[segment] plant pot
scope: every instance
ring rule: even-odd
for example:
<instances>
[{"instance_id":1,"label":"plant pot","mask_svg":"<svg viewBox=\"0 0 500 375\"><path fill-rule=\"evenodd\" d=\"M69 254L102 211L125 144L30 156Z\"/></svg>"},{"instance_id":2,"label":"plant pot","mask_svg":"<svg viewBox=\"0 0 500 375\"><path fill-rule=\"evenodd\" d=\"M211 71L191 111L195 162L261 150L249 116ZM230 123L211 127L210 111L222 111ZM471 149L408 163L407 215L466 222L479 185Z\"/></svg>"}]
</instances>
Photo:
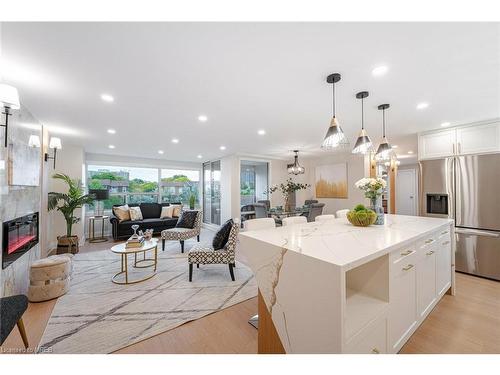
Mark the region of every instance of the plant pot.
<instances>
[{"instance_id":1,"label":"plant pot","mask_svg":"<svg viewBox=\"0 0 500 375\"><path fill-rule=\"evenodd\" d=\"M58 243L57 250L56 254L61 254L68 253L75 254L79 252L79 241L78 236L74 235L76 236L59 236L57 237Z\"/></svg>"},{"instance_id":2,"label":"plant pot","mask_svg":"<svg viewBox=\"0 0 500 375\"><path fill-rule=\"evenodd\" d=\"M190 205L190 210L194 210L195 208L194 204L192 205Z\"/></svg>"}]
</instances>

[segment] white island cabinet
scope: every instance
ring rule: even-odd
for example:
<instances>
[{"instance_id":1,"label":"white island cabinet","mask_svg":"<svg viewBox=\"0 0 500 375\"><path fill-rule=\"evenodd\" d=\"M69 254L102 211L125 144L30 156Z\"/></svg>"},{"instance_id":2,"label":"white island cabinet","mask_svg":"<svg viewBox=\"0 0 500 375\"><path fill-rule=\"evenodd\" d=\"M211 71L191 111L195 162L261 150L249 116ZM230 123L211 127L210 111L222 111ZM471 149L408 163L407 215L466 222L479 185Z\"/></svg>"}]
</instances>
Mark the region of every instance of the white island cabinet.
<instances>
[{"instance_id":1,"label":"white island cabinet","mask_svg":"<svg viewBox=\"0 0 500 375\"><path fill-rule=\"evenodd\" d=\"M354 227L344 219L304 224L259 231L242 232L239 236L239 248L255 275L259 288L259 352L318 353L397 353L445 293L453 290L454 259L453 222L447 219L393 215L386 215L386 224L382 226Z\"/></svg>"}]
</instances>

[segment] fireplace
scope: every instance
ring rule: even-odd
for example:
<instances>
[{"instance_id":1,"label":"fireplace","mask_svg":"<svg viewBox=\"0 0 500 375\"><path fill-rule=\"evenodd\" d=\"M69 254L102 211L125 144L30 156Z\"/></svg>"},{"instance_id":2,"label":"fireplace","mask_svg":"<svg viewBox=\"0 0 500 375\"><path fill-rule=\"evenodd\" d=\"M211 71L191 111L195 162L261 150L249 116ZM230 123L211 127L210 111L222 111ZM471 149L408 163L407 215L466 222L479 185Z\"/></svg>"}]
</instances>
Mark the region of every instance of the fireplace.
<instances>
[{"instance_id":1,"label":"fireplace","mask_svg":"<svg viewBox=\"0 0 500 375\"><path fill-rule=\"evenodd\" d=\"M2 269L4 269L11 264L38 243L39 238L38 213L34 213L8 221L3 223L2 263Z\"/></svg>"}]
</instances>

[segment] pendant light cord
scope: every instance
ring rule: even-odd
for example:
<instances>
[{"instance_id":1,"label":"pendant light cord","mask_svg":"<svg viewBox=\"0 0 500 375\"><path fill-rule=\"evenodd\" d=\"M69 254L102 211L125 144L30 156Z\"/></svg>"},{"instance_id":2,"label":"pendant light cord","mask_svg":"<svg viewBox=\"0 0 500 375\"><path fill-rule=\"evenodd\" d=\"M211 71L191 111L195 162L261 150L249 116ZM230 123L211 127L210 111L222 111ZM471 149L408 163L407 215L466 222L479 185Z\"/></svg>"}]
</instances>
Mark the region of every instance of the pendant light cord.
<instances>
[{"instance_id":1,"label":"pendant light cord","mask_svg":"<svg viewBox=\"0 0 500 375\"><path fill-rule=\"evenodd\" d=\"M364 98L362 98L362 130L364 130Z\"/></svg>"},{"instance_id":2,"label":"pendant light cord","mask_svg":"<svg viewBox=\"0 0 500 375\"><path fill-rule=\"evenodd\" d=\"M386 133L385 118L385 107L383 110L383 136L385 139Z\"/></svg>"},{"instance_id":3,"label":"pendant light cord","mask_svg":"<svg viewBox=\"0 0 500 375\"><path fill-rule=\"evenodd\" d=\"M335 89L335 82L332 82L332 107L333 117L336 117L336 106Z\"/></svg>"}]
</instances>

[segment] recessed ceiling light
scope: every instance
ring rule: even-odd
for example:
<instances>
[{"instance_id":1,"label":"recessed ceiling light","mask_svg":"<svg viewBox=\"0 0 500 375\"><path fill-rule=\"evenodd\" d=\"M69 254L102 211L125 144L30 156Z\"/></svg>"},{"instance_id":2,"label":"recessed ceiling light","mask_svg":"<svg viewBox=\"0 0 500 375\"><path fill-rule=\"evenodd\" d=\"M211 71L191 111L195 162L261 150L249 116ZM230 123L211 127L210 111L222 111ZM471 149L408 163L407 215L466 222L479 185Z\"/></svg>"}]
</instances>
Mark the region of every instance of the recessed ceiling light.
<instances>
[{"instance_id":1,"label":"recessed ceiling light","mask_svg":"<svg viewBox=\"0 0 500 375\"><path fill-rule=\"evenodd\" d=\"M108 129L107 132L110 134L116 134L116 130L112 129Z\"/></svg>"},{"instance_id":2,"label":"recessed ceiling light","mask_svg":"<svg viewBox=\"0 0 500 375\"><path fill-rule=\"evenodd\" d=\"M113 145L109 145L108 148L111 149L115 149L115 146Z\"/></svg>"},{"instance_id":3,"label":"recessed ceiling light","mask_svg":"<svg viewBox=\"0 0 500 375\"><path fill-rule=\"evenodd\" d=\"M164 151L162 150L158 150L159 155L160 154L164 154Z\"/></svg>"},{"instance_id":4,"label":"recessed ceiling light","mask_svg":"<svg viewBox=\"0 0 500 375\"><path fill-rule=\"evenodd\" d=\"M393 150L394 149L398 148L398 145L392 145Z\"/></svg>"},{"instance_id":5,"label":"recessed ceiling light","mask_svg":"<svg viewBox=\"0 0 500 375\"><path fill-rule=\"evenodd\" d=\"M442 122L444 123L440 123L442 124L439 126L444 127L450 126L450 122Z\"/></svg>"},{"instance_id":6,"label":"recessed ceiling light","mask_svg":"<svg viewBox=\"0 0 500 375\"><path fill-rule=\"evenodd\" d=\"M177 143L175 144L179 143L179 139L174 138L170 141L173 143Z\"/></svg>"},{"instance_id":7,"label":"recessed ceiling light","mask_svg":"<svg viewBox=\"0 0 500 375\"><path fill-rule=\"evenodd\" d=\"M262 129L260 130L258 130L258 134L261 135L265 135L266 133L266 131Z\"/></svg>"},{"instance_id":8,"label":"recessed ceiling light","mask_svg":"<svg viewBox=\"0 0 500 375\"><path fill-rule=\"evenodd\" d=\"M408 151L408 154L413 154L415 152L411 151Z\"/></svg>"},{"instance_id":9,"label":"recessed ceiling light","mask_svg":"<svg viewBox=\"0 0 500 375\"><path fill-rule=\"evenodd\" d=\"M202 122L206 122L208 119L209 118L205 115L199 115L198 118L199 121Z\"/></svg>"},{"instance_id":10,"label":"recessed ceiling light","mask_svg":"<svg viewBox=\"0 0 500 375\"><path fill-rule=\"evenodd\" d=\"M387 73L388 69L388 67L386 66L378 66L372 70L372 75L375 76L381 76Z\"/></svg>"},{"instance_id":11,"label":"recessed ceiling light","mask_svg":"<svg viewBox=\"0 0 500 375\"><path fill-rule=\"evenodd\" d=\"M420 109L424 109L428 107L430 105L426 102L422 102L418 104L417 104L416 108L420 110Z\"/></svg>"},{"instance_id":12,"label":"recessed ceiling light","mask_svg":"<svg viewBox=\"0 0 500 375\"><path fill-rule=\"evenodd\" d=\"M197 158L200 159L202 158L202 155L197 155Z\"/></svg>"},{"instance_id":13,"label":"recessed ceiling light","mask_svg":"<svg viewBox=\"0 0 500 375\"><path fill-rule=\"evenodd\" d=\"M227 147L223 146L218 147L221 149L219 150L226 150L226 148Z\"/></svg>"},{"instance_id":14,"label":"recessed ceiling light","mask_svg":"<svg viewBox=\"0 0 500 375\"><path fill-rule=\"evenodd\" d=\"M114 102L114 100L113 96L112 96L108 94L101 94L101 99L106 102Z\"/></svg>"}]
</instances>

